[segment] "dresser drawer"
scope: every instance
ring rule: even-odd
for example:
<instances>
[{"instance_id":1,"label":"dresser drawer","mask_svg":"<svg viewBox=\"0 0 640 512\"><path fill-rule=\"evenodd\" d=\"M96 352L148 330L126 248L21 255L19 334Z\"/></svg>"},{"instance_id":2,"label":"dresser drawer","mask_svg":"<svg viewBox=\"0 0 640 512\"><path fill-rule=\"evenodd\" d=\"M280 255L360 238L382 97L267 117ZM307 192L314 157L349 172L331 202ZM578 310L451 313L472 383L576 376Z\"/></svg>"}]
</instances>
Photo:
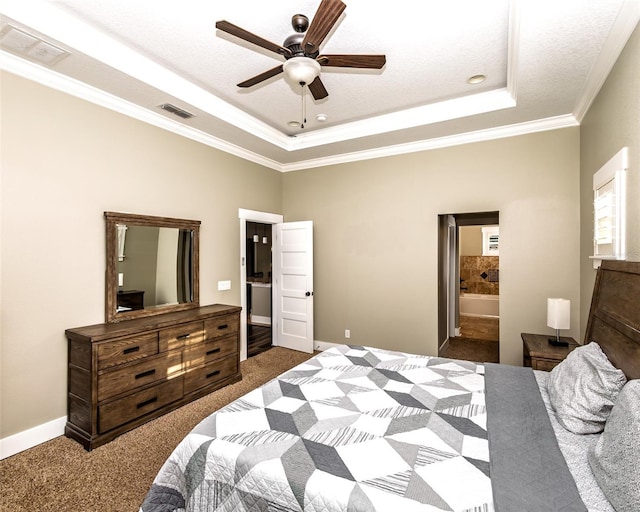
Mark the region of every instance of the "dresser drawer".
<instances>
[{"instance_id":1,"label":"dresser drawer","mask_svg":"<svg viewBox=\"0 0 640 512\"><path fill-rule=\"evenodd\" d=\"M187 372L184 377L184 393L187 394L206 386L218 382L235 375L238 371L238 366L237 357L230 357Z\"/></svg>"},{"instance_id":2,"label":"dresser drawer","mask_svg":"<svg viewBox=\"0 0 640 512\"><path fill-rule=\"evenodd\" d=\"M181 352L172 352L167 354L163 354L149 358L135 365L127 365L123 367L104 372L98 374L98 401L102 401L128 391L172 376L182 371L182 357Z\"/></svg>"},{"instance_id":3,"label":"dresser drawer","mask_svg":"<svg viewBox=\"0 0 640 512\"><path fill-rule=\"evenodd\" d=\"M156 332L124 338L117 340L103 343L99 345L97 350L98 356L98 369L101 370L154 355L158 354L158 334Z\"/></svg>"},{"instance_id":4,"label":"dresser drawer","mask_svg":"<svg viewBox=\"0 0 640 512\"><path fill-rule=\"evenodd\" d=\"M166 351L202 342L204 339L204 321L196 321L160 331L159 335L160 341L160 351Z\"/></svg>"},{"instance_id":5,"label":"dresser drawer","mask_svg":"<svg viewBox=\"0 0 640 512\"><path fill-rule=\"evenodd\" d=\"M239 315L222 315L224 316L214 317L206 320L205 323L206 338L209 339L225 336L239 332Z\"/></svg>"},{"instance_id":6,"label":"dresser drawer","mask_svg":"<svg viewBox=\"0 0 640 512\"><path fill-rule=\"evenodd\" d=\"M100 433L106 432L112 429L153 411L182 398L182 375L176 378L158 385L151 388L140 391L128 396L100 406L98 410L98 429Z\"/></svg>"},{"instance_id":7,"label":"dresser drawer","mask_svg":"<svg viewBox=\"0 0 640 512\"><path fill-rule=\"evenodd\" d=\"M184 367L188 369L200 366L230 356L236 356L238 337L234 335L222 338L215 338L208 340L201 344L185 349L183 356Z\"/></svg>"},{"instance_id":8,"label":"dresser drawer","mask_svg":"<svg viewBox=\"0 0 640 512\"><path fill-rule=\"evenodd\" d=\"M550 371L562 361L554 360L537 359L533 358L532 361L532 369L537 370L546 371Z\"/></svg>"}]
</instances>

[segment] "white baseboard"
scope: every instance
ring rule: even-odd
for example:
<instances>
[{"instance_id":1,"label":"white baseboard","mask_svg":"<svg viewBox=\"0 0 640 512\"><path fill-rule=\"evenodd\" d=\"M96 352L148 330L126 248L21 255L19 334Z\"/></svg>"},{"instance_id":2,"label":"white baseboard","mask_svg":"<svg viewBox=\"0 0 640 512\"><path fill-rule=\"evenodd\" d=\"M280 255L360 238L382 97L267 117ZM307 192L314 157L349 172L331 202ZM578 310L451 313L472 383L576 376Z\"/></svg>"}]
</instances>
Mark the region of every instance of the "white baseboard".
<instances>
[{"instance_id":1,"label":"white baseboard","mask_svg":"<svg viewBox=\"0 0 640 512\"><path fill-rule=\"evenodd\" d=\"M265 325L271 325L271 317L260 316L256 315L251 315L251 322L252 324Z\"/></svg>"},{"instance_id":2,"label":"white baseboard","mask_svg":"<svg viewBox=\"0 0 640 512\"><path fill-rule=\"evenodd\" d=\"M0 439L0 460L9 457L27 449L33 447L57 437L63 435L67 417L64 416L13 435Z\"/></svg>"},{"instance_id":3,"label":"white baseboard","mask_svg":"<svg viewBox=\"0 0 640 512\"><path fill-rule=\"evenodd\" d=\"M27 430L7 437L0 440L0 460L11 456L57 437L64 435L64 429L68 418L65 416ZM319 341L314 341L314 349L321 351L340 345L341 344Z\"/></svg>"}]
</instances>

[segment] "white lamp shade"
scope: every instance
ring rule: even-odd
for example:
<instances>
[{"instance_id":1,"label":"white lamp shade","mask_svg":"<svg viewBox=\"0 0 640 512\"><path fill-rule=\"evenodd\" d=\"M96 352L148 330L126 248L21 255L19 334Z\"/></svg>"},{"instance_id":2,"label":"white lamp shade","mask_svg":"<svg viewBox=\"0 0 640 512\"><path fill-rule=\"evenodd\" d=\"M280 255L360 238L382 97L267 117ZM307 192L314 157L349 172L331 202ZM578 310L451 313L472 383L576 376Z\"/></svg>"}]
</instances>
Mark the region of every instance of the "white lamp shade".
<instances>
[{"instance_id":1,"label":"white lamp shade","mask_svg":"<svg viewBox=\"0 0 640 512\"><path fill-rule=\"evenodd\" d=\"M288 80L297 84L303 83L307 85L314 81L317 76L319 76L321 68L320 64L315 60L309 57L294 57L287 60L283 65L283 70Z\"/></svg>"},{"instance_id":2,"label":"white lamp shade","mask_svg":"<svg viewBox=\"0 0 640 512\"><path fill-rule=\"evenodd\" d=\"M547 298L547 326L556 329L570 329L570 300L559 298Z\"/></svg>"}]
</instances>

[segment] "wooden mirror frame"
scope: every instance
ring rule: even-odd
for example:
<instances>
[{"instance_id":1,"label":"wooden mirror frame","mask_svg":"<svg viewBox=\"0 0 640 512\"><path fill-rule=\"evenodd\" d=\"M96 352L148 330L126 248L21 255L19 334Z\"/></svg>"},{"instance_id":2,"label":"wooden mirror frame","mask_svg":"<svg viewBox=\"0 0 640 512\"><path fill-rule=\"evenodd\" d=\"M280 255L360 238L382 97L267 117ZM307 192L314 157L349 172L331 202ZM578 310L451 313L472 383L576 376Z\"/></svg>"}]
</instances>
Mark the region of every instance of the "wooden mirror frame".
<instances>
[{"instance_id":1,"label":"wooden mirror frame","mask_svg":"<svg viewBox=\"0 0 640 512\"><path fill-rule=\"evenodd\" d=\"M116 323L126 320L191 309L199 307L199 233L200 221L113 212L104 212L106 223L106 284L105 317L107 323ZM117 224L153 227L177 228L192 231L192 259L191 263L192 273L192 301L187 303L156 306L137 310L117 312L118 277L117 273L118 253Z\"/></svg>"}]
</instances>

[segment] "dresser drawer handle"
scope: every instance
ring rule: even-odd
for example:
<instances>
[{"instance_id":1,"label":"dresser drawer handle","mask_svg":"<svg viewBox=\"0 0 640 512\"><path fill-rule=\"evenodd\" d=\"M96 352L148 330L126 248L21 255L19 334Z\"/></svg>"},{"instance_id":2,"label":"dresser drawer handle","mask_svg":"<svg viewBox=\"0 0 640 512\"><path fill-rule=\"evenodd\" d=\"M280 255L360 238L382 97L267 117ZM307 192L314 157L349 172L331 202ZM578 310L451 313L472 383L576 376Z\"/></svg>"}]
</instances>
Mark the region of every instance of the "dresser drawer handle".
<instances>
[{"instance_id":1,"label":"dresser drawer handle","mask_svg":"<svg viewBox=\"0 0 640 512\"><path fill-rule=\"evenodd\" d=\"M126 355L127 354L138 352L140 349L139 345L134 347L131 347L124 350L123 353L124 354Z\"/></svg>"},{"instance_id":2,"label":"dresser drawer handle","mask_svg":"<svg viewBox=\"0 0 640 512\"><path fill-rule=\"evenodd\" d=\"M186 334L180 335L176 337L177 340L181 340L189 338L191 335L191 333Z\"/></svg>"},{"instance_id":3,"label":"dresser drawer handle","mask_svg":"<svg viewBox=\"0 0 640 512\"><path fill-rule=\"evenodd\" d=\"M156 371L155 369L151 369L151 370L146 371L139 374L135 375L135 379L138 379L153 375L154 375Z\"/></svg>"},{"instance_id":4,"label":"dresser drawer handle","mask_svg":"<svg viewBox=\"0 0 640 512\"><path fill-rule=\"evenodd\" d=\"M220 352L221 348L214 348L216 349L212 349L206 352L206 356L211 355L215 353Z\"/></svg>"},{"instance_id":5,"label":"dresser drawer handle","mask_svg":"<svg viewBox=\"0 0 640 512\"><path fill-rule=\"evenodd\" d=\"M228 328L228 324L223 324L218 326L218 330L223 330Z\"/></svg>"},{"instance_id":6,"label":"dresser drawer handle","mask_svg":"<svg viewBox=\"0 0 640 512\"><path fill-rule=\"evenodd\" d=\"M158 398L156 397L154 397L152 398L137 404L136 406L138 410L139 409L147 405L157 402Z\"/></svg>"},{"instance_id":7,"label":"dresser drawer handle","mask_svg":"<svg viewBox=\"0 0 640 512\"><path fill-rule=\"evenodd\" d=\"M206 375L207 380L208 379L217 375L220 373L220 370L216 370L216 371L210 373Z\"/></svg>"}]
</instances>

